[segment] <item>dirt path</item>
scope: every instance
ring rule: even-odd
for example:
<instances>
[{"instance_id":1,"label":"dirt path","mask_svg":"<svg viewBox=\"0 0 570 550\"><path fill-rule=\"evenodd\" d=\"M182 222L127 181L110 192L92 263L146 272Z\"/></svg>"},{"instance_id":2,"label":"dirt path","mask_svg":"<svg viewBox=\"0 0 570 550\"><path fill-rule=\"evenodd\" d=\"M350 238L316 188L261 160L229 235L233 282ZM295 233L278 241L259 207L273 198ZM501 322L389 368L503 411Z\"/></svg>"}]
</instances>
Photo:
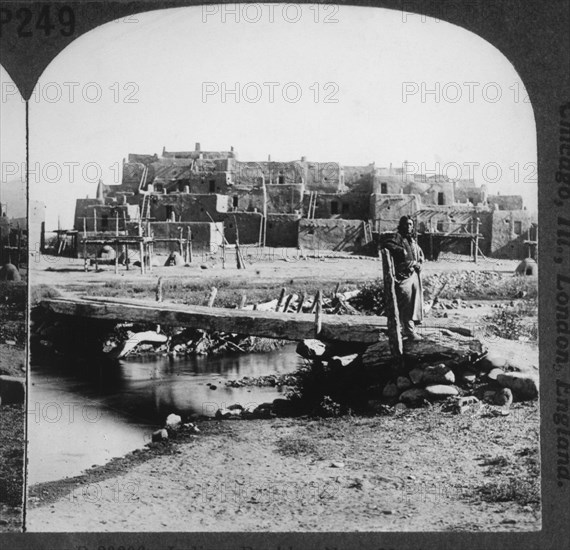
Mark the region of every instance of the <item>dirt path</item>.
<instances>
[{"instance_id":1,"label":"dirt path","mask_svg":"<svg viewBox=\"0 0 570 550\"><path fill-rule=\"evenodd\" d=\"M512 484L536 473L538 425L538 404L517 404L509 417L487 417L483 415L454 415L436 410L411 410L386 417L328 419L324 420L286 419L247 421L204 421L201 425L202 433L183 442L169 444L160 455L145 459L145 451L119 461L109 478L104 466L67 484L64 490L55 483L33 487L27 524L30 531L292 531L339 531L536 530L540 528L539 510L535 502L538 480L510 494ZM480 495L485 486L489 494L488 501Z\"/></svg>"}]
</instances>

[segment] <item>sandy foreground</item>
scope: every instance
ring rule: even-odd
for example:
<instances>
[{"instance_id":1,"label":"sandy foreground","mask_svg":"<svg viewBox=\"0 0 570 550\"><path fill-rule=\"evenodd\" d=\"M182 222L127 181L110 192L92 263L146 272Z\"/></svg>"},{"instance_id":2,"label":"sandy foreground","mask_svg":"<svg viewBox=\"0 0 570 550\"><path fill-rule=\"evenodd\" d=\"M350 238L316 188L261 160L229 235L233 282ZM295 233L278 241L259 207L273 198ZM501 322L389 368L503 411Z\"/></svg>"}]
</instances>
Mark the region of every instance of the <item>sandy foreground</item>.
<instances>
[{"instance_id":1,"label":"sandy foreground","mask_svg":"<svg viewBox=\"0 0 570 550\"><path fill-rule=\"evenodd\" d=\"M427 409L408 409L384 416L322 419L282 418L263 420L200 420L200 434L183 433L175 440L154 445L90 470L78 477L30 487L26 522L28 531L494 531L527 531L540 529L538 441L539 437L538 402L514 403L508 416L493 416L487 406L461 415L445 412L439 404ZM205 268L159 268L151 275L132 274L133 281L150 281L159 275L184 273L189 279L204 280L224 276L259 283L274 282L277 293L281 284L300 277L313 277L334 287L334 281L368 281L379 276L380 266L378 261L341 259L330 261L278 261L255 264L248 272L213 264ZM83 272L77 260L64 264L38 263L31 283L48 285L64 292L80 292L82 287L125 277L125 274ZM425 272L491 270L513 273L518 261L449 262L426 263ZM495 339L496 346L538 368L538 349L536 344ZM450 310L450 323L480 322L483 309Z\"/></svg>"},{"instance_id":2,"label":"sandy foreground","mask_svg":"<svg viewBox=\"0 0 570 550\"><path fill-rule=\"evenodd\" d=\"M479 491L486 485L505 488L529 469L528 459L536 450L539 426L537 404L516 404L509 417L457 416L434 410L408 411L389 417L326 419L322 420L290 419L239 421L205 421L200 424L201 433L181 441L138 452L72 480L31 487L26 527L30 531L430 531L450 530L515 531L540 529L540 508L517 502L486 502Z\"/></svg>"}]
</instances>

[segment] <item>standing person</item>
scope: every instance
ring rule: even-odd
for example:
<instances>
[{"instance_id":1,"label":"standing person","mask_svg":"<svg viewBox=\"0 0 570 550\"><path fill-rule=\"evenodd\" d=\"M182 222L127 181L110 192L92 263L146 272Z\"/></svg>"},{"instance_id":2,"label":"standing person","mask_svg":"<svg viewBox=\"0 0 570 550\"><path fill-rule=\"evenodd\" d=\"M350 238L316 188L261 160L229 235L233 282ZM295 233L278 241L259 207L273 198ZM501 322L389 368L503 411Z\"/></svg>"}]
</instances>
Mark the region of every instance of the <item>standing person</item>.
<instances>
[{"instance_id":1,"label":"standing person","mask_svg":"<svg viewBox=\"0 0 570 550\"><path fill-rule=\"evenodd\" d=\"M417 243L413 220L407 216L402 216L399 222L397 232L383 239L381 245L390 251L394 260L395 282L396 295L403 336L411 340L422 340L421 336L416 333L415 326L423 320L423 295L420 277L421 265L424 259L424 254Z\"/></svg>"}]
</instances>

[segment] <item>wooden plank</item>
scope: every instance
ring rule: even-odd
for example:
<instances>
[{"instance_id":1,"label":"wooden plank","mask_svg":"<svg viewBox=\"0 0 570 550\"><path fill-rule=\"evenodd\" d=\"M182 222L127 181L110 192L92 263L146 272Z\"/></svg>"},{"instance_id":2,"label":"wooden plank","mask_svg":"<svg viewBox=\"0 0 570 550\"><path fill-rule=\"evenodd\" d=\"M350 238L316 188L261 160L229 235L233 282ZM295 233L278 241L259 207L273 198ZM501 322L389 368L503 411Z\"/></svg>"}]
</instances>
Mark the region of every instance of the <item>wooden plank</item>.
<instances>
[{"instance_id":1,"label":"wooden plank","mask_svg":"<svg viewBox=\"0 0 570 550\"><path fill-rule=\"evenodd\" d=\"M401 333L401 328L395 286L395 281L393 261L390 252L386 249L382 249L383 278L384 286L384 298L387 317L388 336L389 340L391 353L396 360L400 360L403 352L403 345Z\"/></svg>"},{"instance_id":2,"label":"wooden plank","mask_svg":"<svg viewBox=\"0 0 570 550\"><path fill-rule=\"evenodd\" d=\"M73 299L50 299L42 302L42 306L53 312L60 314L118 321L147 322L156 324L197 328L213 332L217 331L273 338L280 338L298 341L313 338L315 333L315 316L310 314L283 313L217 308L210 308L202 306L180 306L151 303L142 305L127 303ZM339 316L323 315L320 336L323 340L368 343L376 342L381 338L386 326L386 319L377 317Z\"/></svg>"},{"instance_id":3,"label":"wooden plank","mask_svg":"<svg viewBox=\"0 0 570 550\"><path fill-rule=\"evenodd\" d=\"M181 304L171 304L132 299L94 298L61 298L42 301L42 307L59 314L118 321L146 322L183 327L200 328L205 330L235 333L247 335L294 340L310 339L314 337L315 325L315 313L277 313L273 311L267 311L243 309L209 308L205 306L189 306ZM387 318L378 316L362 316L322 315L321 340L330 341L365 343L372 343L384 338L387 332ZM445 328L469 336L473 335L471 331L464 327L450 327L440 320L435 319L423 323L422 328Z\"/></svg>"}]
</instances>

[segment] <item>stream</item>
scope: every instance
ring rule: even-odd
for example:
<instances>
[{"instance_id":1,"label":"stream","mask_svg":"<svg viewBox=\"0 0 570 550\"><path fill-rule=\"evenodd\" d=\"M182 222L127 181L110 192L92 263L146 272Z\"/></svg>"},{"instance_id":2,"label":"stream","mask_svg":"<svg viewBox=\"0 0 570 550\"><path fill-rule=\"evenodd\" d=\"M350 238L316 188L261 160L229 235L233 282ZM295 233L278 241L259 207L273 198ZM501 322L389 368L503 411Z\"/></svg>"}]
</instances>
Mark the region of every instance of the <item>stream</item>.
<instances>
[{"instance_id":1,"label":"stream","mask_svg":"<svg viewBox=\"0 0 570 550\"><path fill-rule=\"evenodd\" d=\"M103 364L74 362L69 359L46 363L33 358L32 362L28 409L28 430L29 452L28 481L30 485L78 475L92 466L104 464L114 457L122 456L150 442L152 432L162 425L169 413L176 413L184 418L191 414L214 416L217 409L236 403L243 405L267 402L283 395L283 388L253 386L236 388L225 386L225 381L271 374L282 374L295 371L301 360L295 351L295 344L289 344L273 352L177 358L166 356L143 356Z\"/></svg>"}]
</instances>

